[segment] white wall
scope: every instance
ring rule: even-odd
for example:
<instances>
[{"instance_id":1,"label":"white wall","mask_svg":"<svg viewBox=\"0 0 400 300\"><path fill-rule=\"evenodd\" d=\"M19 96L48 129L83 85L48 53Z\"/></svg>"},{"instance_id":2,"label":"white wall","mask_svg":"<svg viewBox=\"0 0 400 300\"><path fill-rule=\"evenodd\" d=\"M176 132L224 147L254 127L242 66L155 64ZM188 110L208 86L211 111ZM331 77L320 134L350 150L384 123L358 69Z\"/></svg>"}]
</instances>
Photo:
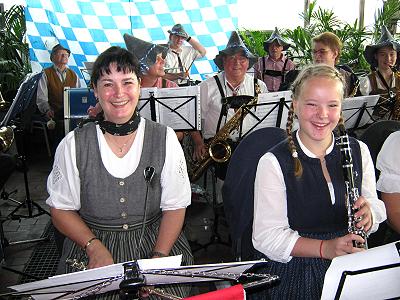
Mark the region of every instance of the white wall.
<instances>
[{"instance_id":1,"label":"white wall","mask_svg":"<svg viewBox=\"0 0 400 300\"><path fill-rule=\"evenodd\" d=\"M273 30L275 27L292 29L298 26L303 26L303 21L299 15L304 10L304 0L238 0L238 9L237 13L239 25L239 28L250 29L258 29ZM352 23L359 17L359 0L318 0L317 5L325 9L332 9L340 20ZM365 0L365 25L369 26L374 23L374 15L377 9L382 7L382 0ZM0 3L4 3L5 9L9 8L14 4L25 4L25 0L0 0Z\"/></svg>"},{"instance_id":2,"label":"white wall","mask_svg":"<svg viewBox=\"0 0 400 300\"><path fill-rule=\"evenodd\" d=\"M294 29L295 27L303 25L303 21L299 15L304 9L304 0L238 0L238 4L239 28L265 30L272 30L276 27L281 28ZM359 0L318 0L317 5L324 9L332 9L339 20L352 24L355 20L359 18ZM374 23L374 15L377 9L382 7L382 0L365 0L364 24L369 26Z\"/></svg>"}]
</instances>

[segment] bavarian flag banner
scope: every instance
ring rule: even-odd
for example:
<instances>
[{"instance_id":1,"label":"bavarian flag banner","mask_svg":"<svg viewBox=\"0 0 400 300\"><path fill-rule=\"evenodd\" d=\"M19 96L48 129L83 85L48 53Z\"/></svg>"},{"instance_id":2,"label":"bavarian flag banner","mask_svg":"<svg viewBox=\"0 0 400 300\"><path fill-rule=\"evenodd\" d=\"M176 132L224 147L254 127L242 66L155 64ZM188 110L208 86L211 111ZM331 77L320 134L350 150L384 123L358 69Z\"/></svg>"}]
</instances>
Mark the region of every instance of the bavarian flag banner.
<instances>
[{"instance_id":1,"label":"bavarian flag banner","mask_svg":"<svg viewBox=\"0 0 400 300\"><path fill-rule=\"evenodd\" d=\"M112 45L124 46L123 33L129 33L141 39L158 44L167 44L169 35L168 31L175 24L179 23L183 25L187 33L198 40L207 50L206 57L194 62L191 69L191 78L197 80L203 80L218 70L213 61L219 50L225 48L231 32L237 29L237 19L236 12L237 0L94 0L26 0L25 14L27 30L27 38L30 50L30 57L33 69L37 70L51 65L50 56L50 49L58 43L71 50L71 54L68 66L82 77L82 84L84 84L84 62L93 62L99 54Z\"/></svg>"}]
</instances>

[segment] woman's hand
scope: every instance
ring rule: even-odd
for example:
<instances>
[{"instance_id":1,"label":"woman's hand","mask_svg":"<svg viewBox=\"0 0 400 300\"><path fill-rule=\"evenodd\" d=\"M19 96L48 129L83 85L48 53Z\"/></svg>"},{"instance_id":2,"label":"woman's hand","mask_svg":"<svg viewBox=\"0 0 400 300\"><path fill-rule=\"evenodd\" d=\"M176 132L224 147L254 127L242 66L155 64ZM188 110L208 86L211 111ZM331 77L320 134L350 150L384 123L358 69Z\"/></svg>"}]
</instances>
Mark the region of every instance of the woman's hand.
<instances>
[{"instance_id":1,"label":"woman's hand","mask_svg":"<svg viewBox=\"0 0 400 300\"><path fill-rule=\"evenodd\" d=\"M114 263L112 256L108 249L104 246L100 240L95 240L87 247L86 251L89 258L89 260L88 269L92 269L104 266L110 265Z\"/></svg>"},{"instance_id":2,"label":"woman's hand","mask_svg":"<svg viewBox=\"0 0 400 300\"><path fill-rule=\"evenodd\" d=\"M371 228L373 224L371 208L367 200L362 196L360 196L355 203L354 206L355 209L358 210L355 214L355 219L360 221L356 223L357 228L363 228L365 232L368 232Z\"/></svg>"},{"instance_id":3,"label":"woman's hand","mask_svg":"<svg viewBox=\"0 0 400 300\"><path fill-rule=\"evenodd\" d=\"M331 260L336 257L352 253L360 252L364 250L363 248L359 248L353 247L353 241L356 241L360 243L365 243L364 239L360 236L355 234L348 234L344 236L330 240L324 240L321 251L322 253L322 257L326 259L330 259Z\"/></svg>"}]
</instances>

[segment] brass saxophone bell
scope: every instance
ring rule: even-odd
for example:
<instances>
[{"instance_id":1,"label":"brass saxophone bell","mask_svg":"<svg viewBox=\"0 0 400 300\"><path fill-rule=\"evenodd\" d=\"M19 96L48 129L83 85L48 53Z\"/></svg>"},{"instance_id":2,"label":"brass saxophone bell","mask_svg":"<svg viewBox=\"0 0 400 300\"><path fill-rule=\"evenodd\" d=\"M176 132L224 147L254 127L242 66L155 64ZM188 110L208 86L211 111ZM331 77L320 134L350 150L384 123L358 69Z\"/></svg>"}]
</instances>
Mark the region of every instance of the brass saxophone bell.
<instances>
[{"instance_id":1,"label":"brass saxophone bell","mask_svg":"<svg viewBox=\"0 0 400 300\"><path fill-rule=\"evenodd\" d=\"M14 133L12 127L8 126L6 127L1 127L0 130L0 152L6 152L11 146L14 140Z\"/></svg>"}]
</instances>

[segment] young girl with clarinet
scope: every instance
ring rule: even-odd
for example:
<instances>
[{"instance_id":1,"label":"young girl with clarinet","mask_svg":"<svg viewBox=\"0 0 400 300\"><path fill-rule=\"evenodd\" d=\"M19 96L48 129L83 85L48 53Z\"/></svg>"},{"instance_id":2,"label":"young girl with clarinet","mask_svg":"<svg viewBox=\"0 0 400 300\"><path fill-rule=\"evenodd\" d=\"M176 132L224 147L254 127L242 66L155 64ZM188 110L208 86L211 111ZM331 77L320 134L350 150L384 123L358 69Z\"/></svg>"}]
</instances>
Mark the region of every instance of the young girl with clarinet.
<instances>
[{"instance_id":1,"label":"young girl with clarinet","mask_svg":"<svg viewBox=\"0 0 400 300\"><path fill-rule=\"evenodd\" d=\"M335 137L335 129L339 123L343 124L341 109L345 89L343 76L335 69L326 65L319 64L305 67L294 82L292 88L293 96L287 122L287 139L274 147L259 160L254 187L254 208L253 241L254 247L269 261L264 272L279 275L282 282L276 287L254 294L250 299L320 299L325 275L332 258L365 250L352 244L364 245L365 241L362 235L349 231L348 221L349 217L346 205L346 188L340 146ZM368 148L365 144L353 138L349 138L355 176L354 182L360 193L351 209L354 214L355 227L368 234L377 230L379 224L387 218L384 204L377 198L374 167ZM294 118L298 120L299 130L292 131Z\"/></svg>"}]
</instances>

